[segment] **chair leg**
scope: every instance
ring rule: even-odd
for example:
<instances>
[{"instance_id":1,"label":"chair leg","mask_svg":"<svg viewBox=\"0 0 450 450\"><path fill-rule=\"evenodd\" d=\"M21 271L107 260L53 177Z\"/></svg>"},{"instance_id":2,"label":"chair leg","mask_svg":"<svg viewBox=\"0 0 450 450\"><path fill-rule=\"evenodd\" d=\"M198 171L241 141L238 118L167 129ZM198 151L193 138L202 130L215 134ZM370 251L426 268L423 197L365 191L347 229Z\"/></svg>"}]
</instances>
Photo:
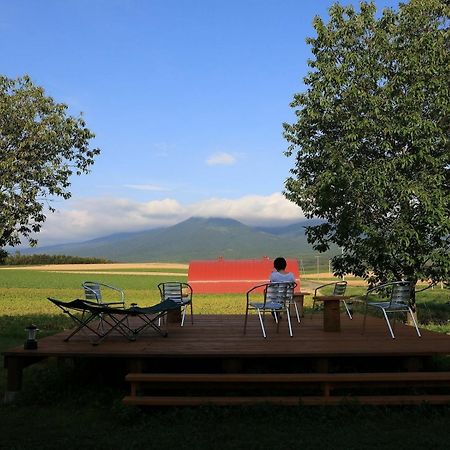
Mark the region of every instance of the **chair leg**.
<instances>
[{"instance_id":1,"label":"chair leg","mask_svg":"<svg viewBox=\"0 0 450 450\"><path fill-rule=\"evenodd\" d=\"M315 305L316 303L315 299L313 299L313 303L312 305L310 319L312 319L314 312Z\"/></svg>"},{"instance_id":2,"label":"chair leg","mask_svg":"<svg viewBox=\"0 0 450 450\"><path fill-rule=\"evenodd\" d=\"M192 300L190 304L191 320L191 321L192 326L194 322L193 315L193 309Z\"/></svg>"},{"instance_id":3,"label":"chair leg","mask_svg":"<svg viewBox=\"0 0 450 450\"><path fill-rule=\"evenodd\" d=\"M266 334L265 330L264 323L261 313L260 309L258 308L257 310L260 322L260 324L262 329L263 337L265 338L267 337Z\"/></svg>"},{"instance_id":4,"label":"chair leg","mask_svg":"<svg viewBox=\"0 0 450 450\"><path fill-rule=\"evenodd\" d=\"M416 321L412 310L410 309L412 308L408 308L410 315L412 319L417 333L420 338L421 336L421 334L418 328L417 322Z\"/></svg>"},{"instance_id":5,"label":"chair leg","mask_svg":"<svg viewBox=\"0 0 450 450\"><path fill-rule=\"evenodd\" d=\"M364 315L363 321L363 325L362 334L365 334L366 323L366 319L368 310L368 306L367 303L366 303Z\"/></svg>"},{"instance_id":6,"label":"chair leg","mask_svg":"<svg viewBox=\"0 0 450 450\"><path fill-rule=\"evenodd\" d=\"M63 309L63 312L69 315L73 321L77 324L77 328L68 336L63 340L66 342L68 341L75 335L79 332L86 332L85 328L86 328L99 337L102 335L98 330L98 326L96 330L90 326L89 327L89 323L97 318L97 315L92 314L86 317L84 313L82 314L81 319L67 310Z\"/></svg>"},{"instance_id":7,"label":"chair leg","mask_svg":"<svg viewBox=\"0 0 450 450\"><path fill-rule=\"evenodd\" d=\"M182 315L181 326L184 326L184 324L186 313L186 306L182 307L184 306L181 307L183 308Z\"/></svg>"},{"instance_id":8,"label":"chair leg","mask_svg":"<svg viewBox=\"0 0 450 450\"><path fill-rule=\"evenodd\" d=\"M295 300L293 300L294 307L296 312L296 315L298 323L300 323L301 319L300 318L299 312L297 304Z\"/></svg>"},{"instance_id":9,"label":"chair leg","mask_svg":"<svg viewBox=\"0 0 450 450\"><path fill-rule=\"evenodd\" d=\"M389 320L386 312L383 307L382 310L387 324L391 335L393 339L395 339L395 335L394 334Z\"/></svg>"},{"instance_id":10,"label":"chair leg","mask_svg":"<svg viewBox=\"0 0 450 450\"><path fill-rule=\"evenodd\" d=\"M273 314L274 319L277 324L279 323L277 311L275 310L271 310L272 316Z\"/></svg>"},{"instance_id":11,"label":"chair leg","mask_svg":"<svg viewBox=\"0 0 450 450\"><path fill-rule=\"evenodd\" d=\"M346 310L347 314L351 320L353 319L352 314L352 313L349 308L346 302L344 300L343 303ZM351 304L350 302L349 304Z\"/></svg>"},{"instance_id":12,"label":"chair leg","mask_svg":"<svg viewBox=\"0 0 450 450\"><path fill-rule=\"evenodd\" d=\"M290 309L288 306L287 311L287 318L289 329L290 337L293 337L292 327L291 322L290 313Z\"/></svg>"},{"instance_id":13,"label":"chair leg","mask_svg":"<svg viewBox=\"0 0 450 450\"><path fill-rule=\"evenodd\" d=\"M244 335L246 334L246 330L248 318L248 306L247 304L245 316L244 327Z\"/></svg>"}]
</instances>

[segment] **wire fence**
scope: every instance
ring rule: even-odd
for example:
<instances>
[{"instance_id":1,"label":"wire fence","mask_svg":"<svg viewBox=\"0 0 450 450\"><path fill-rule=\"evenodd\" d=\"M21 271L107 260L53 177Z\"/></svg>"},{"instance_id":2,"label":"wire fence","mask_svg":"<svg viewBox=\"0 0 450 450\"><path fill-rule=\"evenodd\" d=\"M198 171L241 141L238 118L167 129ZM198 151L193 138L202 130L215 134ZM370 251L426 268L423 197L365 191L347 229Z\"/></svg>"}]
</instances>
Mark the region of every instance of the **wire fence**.
<instances>
[{"instance_id":1,"label":"wire fence","mask_svg":"<svg viewBox=\"0 0 450 450\"><path fill-rule=\"evenodd\" d=\"M316 273L318 274L323 273L327 273L332 274L331 258L330 255L307 255L299 258L299 267L300 273L307 274L312 274Z\"/></svg>"},{"instance_id":2,"label":"wire fence","mask_svg":"<svg viewBox=\"0 0 450 450\"><path fill-rule=\"evenodd\" d=\"M303 256L298 259L299 265L300 274L317 274L318 276L321 274L326 274L333 275L332 264L332 259L333 255L327 254L318 254L316 255L307 255ZM447 284L441 281L430 288L433 289L450 289L450 284Z\"/></svg>"}]
</instances>

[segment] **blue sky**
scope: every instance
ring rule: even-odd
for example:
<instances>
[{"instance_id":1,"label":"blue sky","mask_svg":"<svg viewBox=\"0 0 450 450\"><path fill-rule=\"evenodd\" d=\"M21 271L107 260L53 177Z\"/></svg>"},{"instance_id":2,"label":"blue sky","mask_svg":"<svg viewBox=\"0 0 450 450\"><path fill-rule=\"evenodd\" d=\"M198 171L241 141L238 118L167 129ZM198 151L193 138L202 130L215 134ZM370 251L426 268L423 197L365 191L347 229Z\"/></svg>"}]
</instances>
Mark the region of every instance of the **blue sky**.
<instances>
[{"instance_id":1,"label":"blue sky","mask_svg":"<svg viewBox=\"0 0 450 450\"><path fill-rule=\"evenodd\" d=\"M132 231L174 224L191 216L230 216L247 224L291 223L302 219L302 211L282 198L281 191L294 161L282 155L287 146L282 136L282 122L294 122L294 115L289 105L294 93L304 90L302 79L308 72L307 59L312 56L304 38L314 36L312 21L316 14L326 19L332 0L208 0L0 0L0 46L2 57L2 74L13 78L27 74L58 102L67 103L73 116L83 112L87 125L96 135L93 144L102 150L90 174L73 178L71 200L54 202L58 213L50 215L39 237L41 245L83 240L121 231ZM382 0L375 2L378 8L397 7L398 1ZM345 1L341 3L359 5L358 1Z\"/></svg>"}]
</instances>

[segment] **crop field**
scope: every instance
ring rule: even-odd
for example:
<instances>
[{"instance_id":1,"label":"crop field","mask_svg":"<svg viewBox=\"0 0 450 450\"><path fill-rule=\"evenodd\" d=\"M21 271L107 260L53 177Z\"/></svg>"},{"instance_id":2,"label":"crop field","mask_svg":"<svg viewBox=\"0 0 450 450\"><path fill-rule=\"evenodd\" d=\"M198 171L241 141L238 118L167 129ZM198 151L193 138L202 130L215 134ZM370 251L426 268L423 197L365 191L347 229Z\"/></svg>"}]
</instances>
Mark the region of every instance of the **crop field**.
<instances>
[{"instance_id":1,"label":"crop field","mask_svg":"<svg viewBox=\"0 0 450 450\"><path fill-rule=\"evenodd\" d=\"M341 448L350 449L373 448L418 448L426 446L438 449L448 448L447 431L450 415L450 407L361 407L349 405L334 408L289 408L264 406L233 408L217 407L153 409L144 411L122 405L123 387L104 383L99 375L88 379L79 369L58 367L53 362L34 365L24 371L24 389L14 405L0 405L0 449L59 448L134 449L147 448L238 449ZM40 337L56 333L73 325L48 299L49 295L67 301L84 295L80 284L86 280L95 280L120 287L125 291L126 302L147 306L159 302L158 283L171 280L187 281L187 267L70 267L51 266L44 268L28 268L0 269L0 351L24 343L24 327L31 322L38 324ZM432 289L419 294L417 300L421 327L450 334L450 290ZM243 314L245 307L245 294L194 295L195 314ZM328 278L321 279L302 279L303 289L310 290ZM359 295L365 291L364 284L355 282L349 285L350 294ZM0 397L4 396L6 375L1 363L0 372ZM393 420L400 425L392 427Z\"/></svg>"}]
</instances>

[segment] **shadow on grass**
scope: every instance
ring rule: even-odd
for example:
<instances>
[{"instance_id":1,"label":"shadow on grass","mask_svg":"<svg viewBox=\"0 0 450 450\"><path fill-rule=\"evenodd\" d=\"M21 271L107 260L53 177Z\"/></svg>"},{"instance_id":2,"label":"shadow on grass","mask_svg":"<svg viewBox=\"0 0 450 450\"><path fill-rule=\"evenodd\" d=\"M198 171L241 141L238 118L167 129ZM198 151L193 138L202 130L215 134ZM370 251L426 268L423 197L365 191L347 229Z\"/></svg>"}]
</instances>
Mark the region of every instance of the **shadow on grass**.
<instances>
[{"instance_id":1,"label":"shadow on grass","mask_svg":"<svg viewBox=\"0 0 450 450\"><path fill-rule=\"evenodd\" d=\"M0 316L0 328L1 332L0 343L0 347L3 351L3 339L5 338L16 339L21 342L26 336L25 327L31 323L35 324L39 329L38 338L54 334L73 327L73 322L65 316L61 314L28 314L24 315L16 315Z\"/></svg>"}]
</instances>

